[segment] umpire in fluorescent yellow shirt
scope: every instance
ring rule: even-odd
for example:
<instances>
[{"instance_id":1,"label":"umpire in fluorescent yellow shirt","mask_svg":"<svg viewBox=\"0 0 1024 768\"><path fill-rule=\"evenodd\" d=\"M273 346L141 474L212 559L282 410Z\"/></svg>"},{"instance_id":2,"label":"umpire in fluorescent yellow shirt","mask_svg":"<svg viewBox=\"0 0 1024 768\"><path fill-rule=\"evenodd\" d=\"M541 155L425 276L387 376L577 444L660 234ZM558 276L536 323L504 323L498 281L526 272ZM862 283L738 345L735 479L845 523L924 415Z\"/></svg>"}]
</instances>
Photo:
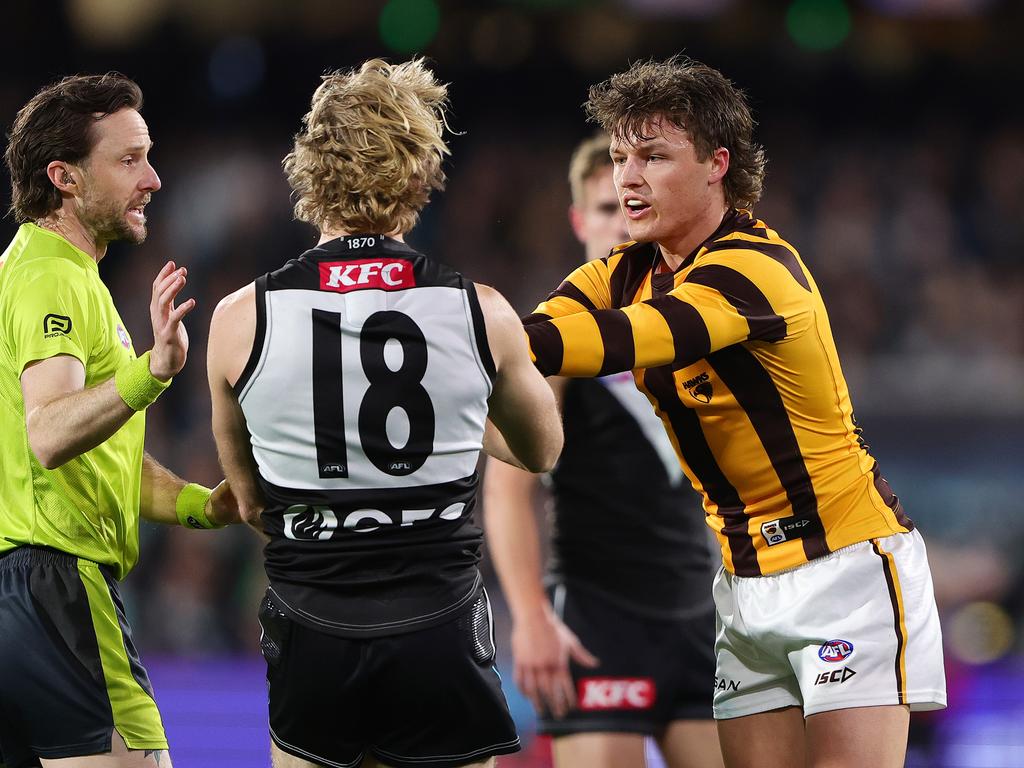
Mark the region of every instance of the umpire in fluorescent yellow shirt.
<instances>
[{"instance_id":1,"label":"umpire in fluorescent yellow shirt","mask_svg":"<svg viewBox=\"0 0 1024 768\"><path fill-rule=\"evenodd\" d=\"M188 339L182 320L196 302L174 303L186 280L186 269L167 262L154 280L150 310L155 345L139 358L97 269L110 241L142 242L146 235L145 207L161 183L148 158L152 142L141 114L142 94L136 83L116 73L99 76L73 76L42 89L18 112L4 157L12 180L12 214L22 225L0 260L0 745L0 764L8 768L40 765L40 758L61 768L93 765L86 756L105 755L104 767L170 766L167 742L146 671L139 661L116 584L137 562L139 518L206 529L237 521L237 508L226 484L213 491L181 480L144 453L145 411L187 361Z\"/></svg>"}]
</instances>

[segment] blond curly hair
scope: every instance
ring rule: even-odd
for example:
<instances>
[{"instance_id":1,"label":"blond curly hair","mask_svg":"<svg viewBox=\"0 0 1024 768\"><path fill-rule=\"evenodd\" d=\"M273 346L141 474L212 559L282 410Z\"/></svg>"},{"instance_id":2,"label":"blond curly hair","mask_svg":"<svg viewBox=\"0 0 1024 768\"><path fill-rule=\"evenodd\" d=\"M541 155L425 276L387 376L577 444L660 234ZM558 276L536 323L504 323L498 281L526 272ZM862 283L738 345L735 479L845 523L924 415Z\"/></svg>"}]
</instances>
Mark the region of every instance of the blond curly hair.
<instances>
[{"instance_id":1,"label":"blond curly hair","mask_svg":"<svg viewBox=\"0 0 1024 768\"><path fill-rule=\"evenodd\" d=\"M293 150L284 158L283 167L293 191L295 217L325 231L404 233L413 228L432 191L444 189L443 157L450 153L443 136L447 127L447 85L438 81L419 57L394 66L381 59L368 60L357 70L329 72L313 95L310 111L303 118L303 130L295 136Z\"/></svg>"}]
</instances>

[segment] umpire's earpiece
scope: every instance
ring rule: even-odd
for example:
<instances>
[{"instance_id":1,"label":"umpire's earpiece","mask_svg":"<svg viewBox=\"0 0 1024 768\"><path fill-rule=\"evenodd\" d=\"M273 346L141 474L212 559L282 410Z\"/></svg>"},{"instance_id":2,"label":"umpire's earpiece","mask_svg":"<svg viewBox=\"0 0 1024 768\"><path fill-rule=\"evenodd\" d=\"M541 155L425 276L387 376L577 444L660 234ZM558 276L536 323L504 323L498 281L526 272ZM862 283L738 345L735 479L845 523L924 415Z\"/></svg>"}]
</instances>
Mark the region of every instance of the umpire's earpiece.
<instances>
[{"instance_id":1,"label":"umpire's earpiece","mask_svg":"<svg viewBox=\"0 0 1024 768\"><path fill-rule=\"evenodd\" d=\"M70 174L66 171L64 171L62 179L62 183L66 184L70 184L74 183L72 178Z\"/></svg>"}]
</instances>

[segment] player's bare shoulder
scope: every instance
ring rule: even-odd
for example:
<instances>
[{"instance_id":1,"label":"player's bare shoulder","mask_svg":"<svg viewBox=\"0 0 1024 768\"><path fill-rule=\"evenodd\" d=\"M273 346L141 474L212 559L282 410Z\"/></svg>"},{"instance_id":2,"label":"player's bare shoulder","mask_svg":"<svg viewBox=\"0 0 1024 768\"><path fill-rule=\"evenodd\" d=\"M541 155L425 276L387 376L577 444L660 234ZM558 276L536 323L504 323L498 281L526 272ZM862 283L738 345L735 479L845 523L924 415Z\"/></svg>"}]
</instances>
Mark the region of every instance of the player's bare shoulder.
<instances>
[{"instance_id":1,"label":"player's bare shoulder","mask_svg":"<svg viewBox=\"0 0 1024 768\"><path fill-rule=\"evenodd\" d=\"M475 283L478 300L484 318L489 345L499 370L503 361L511 354L515 354L521 349L525 349L525 338L520 318L506 298L493 287L479 283Z\"/></svg>"},{"instance_id":2,"label":"player's bare shoulder","mask_svg":"<svg viewBox=\"0 0 1024 768\"><path fill-rule=\"evenodd\" d=\"M256 334L256 296L255 283L250 283L240 289L224 297L215 308L211 320L208 350L208 368L211 375L215 373L233 385L238 379L244 369L250 355Z\"/></svg>"},{"instance_id":3,"label":"player's bare shoulder","mask_svg":"<svg viewBox=\"0 0 1024 768\"><path fill-rule=\"evenodd\" d=\"M217 321L219 315L222 320L238 321L244 320L246 311L255 321L255 282L251 282L221 299L214 311L213 320Z\"/></svg>"}]
</instances>

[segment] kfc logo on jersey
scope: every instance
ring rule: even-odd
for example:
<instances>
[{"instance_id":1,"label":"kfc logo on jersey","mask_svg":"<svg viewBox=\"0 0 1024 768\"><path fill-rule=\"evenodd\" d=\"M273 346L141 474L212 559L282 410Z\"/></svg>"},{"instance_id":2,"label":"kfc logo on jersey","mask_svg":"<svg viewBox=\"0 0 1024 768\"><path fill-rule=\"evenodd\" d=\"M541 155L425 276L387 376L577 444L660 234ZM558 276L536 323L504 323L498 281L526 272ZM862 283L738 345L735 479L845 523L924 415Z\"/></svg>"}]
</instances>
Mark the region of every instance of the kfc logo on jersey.
<instances>
[{"instance_id":1,"label":"kfc logo on jersey","mask_svg":"<svg viewBox=\"0 0 1024 768\"><path fill-rule=\"evenodd\" d=\"M319 264L320 288L324 290L343 293L356 290L373 289L391 291L407 289L416 285L412 262L404 259L367 259L365 260L351 260L340 262L323 262Z\"/></svg>"},{"instance_id":2,"label":"kfc logo on jersey","mask_svg":"<svg viewBox=\"0 0 1024 768\"><path fill-rule=\"evenodd\" d=\"M610 710L649 709L653 706L656 696L656 686L652 678L581 678L578 682L578 691L579 709L584 710Z\"/></svg>"},{"instance_id":3,"label":"kfc logo on jersey","mask_svg":"<svg viewBox=\"0 0 1024 768\"><path fill-rule=\"evenodd\" d=\"M822 644L818 652L819 658L824 661L831 663L835 663L844 661L850 657L854 651L854 647L852 643L848 641L839 639L835 639Z\"/></svg>"}]
</instances>

